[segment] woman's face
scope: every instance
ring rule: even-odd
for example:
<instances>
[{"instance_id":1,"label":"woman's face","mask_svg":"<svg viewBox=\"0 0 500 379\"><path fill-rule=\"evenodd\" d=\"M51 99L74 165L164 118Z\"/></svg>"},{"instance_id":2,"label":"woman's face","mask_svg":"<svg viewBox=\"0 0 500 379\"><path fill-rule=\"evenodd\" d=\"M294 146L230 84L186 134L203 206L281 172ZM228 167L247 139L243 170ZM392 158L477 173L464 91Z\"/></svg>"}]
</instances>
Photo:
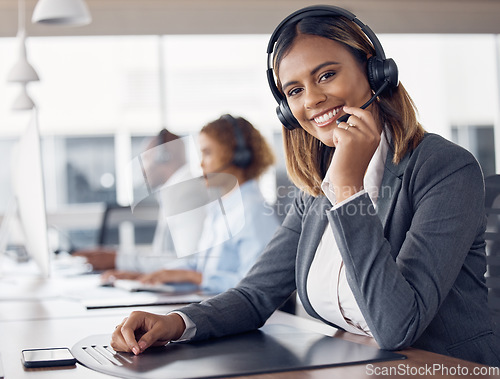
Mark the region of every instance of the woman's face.
<instances>
[{"instance_id":1,"label":"woman's face","mask_svg":"<svg viewBox=\"0 0 500 379\"><path fill-rule=\"evenodd\" d=\"M359 107L371 97L371 90L367 79L366 70L343 45L335 41L322 37L309 35L299 35L294 42L290 50L281 61L279 68L279 78L283 86L282 88L288 103L293 114L303 128L305 130L328 146L334 146L332 129L337 127L336 120L343 114L342 107L347 105Z\"/></svg>"},{"instance_id":2,"label":"woman's face","mask_svg":"<svg viewBox=\"0 0 500 379\"><path fill-rule=\"evenodd\" d=\"M199 133L199 144L201 152L201 167L205 176L210 173L224 172L231 164L228 164L229 158L226 152L227 148L218 141L205 133Z\"/></svg>"}]
</instances>

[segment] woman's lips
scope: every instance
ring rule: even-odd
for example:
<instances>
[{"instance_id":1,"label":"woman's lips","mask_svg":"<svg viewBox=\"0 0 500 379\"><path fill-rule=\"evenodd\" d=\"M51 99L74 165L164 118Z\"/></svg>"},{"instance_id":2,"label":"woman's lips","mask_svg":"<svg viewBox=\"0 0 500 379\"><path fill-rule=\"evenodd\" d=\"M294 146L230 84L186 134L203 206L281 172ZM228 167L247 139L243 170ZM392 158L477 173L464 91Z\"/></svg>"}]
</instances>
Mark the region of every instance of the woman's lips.
<instances>
[{"instance_id":1,"label":"woman's lips","mask_svg":"<svg viewBox=\"0 0 500 379\"><path fill-rule=\"evenodd\" d=\"M315 122L316 126L321 128L322 127L329 125L336 120L336 119L340 112L342 108L343 107L338 107L313 117L313 121Z\"/></svg>"}]
</instances>

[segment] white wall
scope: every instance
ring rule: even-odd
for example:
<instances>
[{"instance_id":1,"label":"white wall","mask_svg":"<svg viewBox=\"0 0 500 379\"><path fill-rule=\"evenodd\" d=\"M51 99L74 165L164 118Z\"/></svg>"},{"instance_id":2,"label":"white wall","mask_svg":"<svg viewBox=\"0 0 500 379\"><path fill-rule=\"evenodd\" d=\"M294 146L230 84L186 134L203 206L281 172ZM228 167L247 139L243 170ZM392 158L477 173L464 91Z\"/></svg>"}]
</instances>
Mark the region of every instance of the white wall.
<instances>
[{"instance_id":1,"label":"white wall","mask_svg":"<svg viewBox=\"0 0 500 379\"><path fill-rule=\"evenodd\" d=\"M385 49L386 55L395 59L400 70L400 80L406 87L416 104L420 114L422 123L427 130L450 138L450 125L494 125L498 109L496 56L494 35L381 35L380 39Z\"/></svg>"}]
</instances>

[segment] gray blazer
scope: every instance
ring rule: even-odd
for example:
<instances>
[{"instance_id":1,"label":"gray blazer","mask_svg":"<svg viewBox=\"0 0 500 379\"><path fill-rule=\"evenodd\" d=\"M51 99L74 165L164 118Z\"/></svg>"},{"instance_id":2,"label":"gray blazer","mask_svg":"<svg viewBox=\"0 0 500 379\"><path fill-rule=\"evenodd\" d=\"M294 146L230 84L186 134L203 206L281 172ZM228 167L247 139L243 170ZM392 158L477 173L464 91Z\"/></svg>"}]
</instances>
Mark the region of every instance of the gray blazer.
<instances>
[{"instance_id":1,"label":"gray blazer","mask_svg":"<svg viewBox=\"0 0 500 379\"><path fill-rule=\"evenodd\" d=\"M321 237L328 224L332 229L345 265L348 282L360 309L376 341L382 349L395 350L410 346L495 366L500 366L500 338L493 334L487 304L487 290L484 277L486 267L484 234L486 222L484 214L484 189L482 173L478 163L469 152L436 135L428 134L416 149L408 153L398 165L392 164L392 151L388 154L376 212L367 193L333 211L327 197L301 194L255 266L237 287L200 304L189 305L181 310L197 325L196 339L203 339L251 330L262 326L266 319L296 290L307 312L328 324L311 307L306 290L307 275Z\"/></svg>"}]
</instances>

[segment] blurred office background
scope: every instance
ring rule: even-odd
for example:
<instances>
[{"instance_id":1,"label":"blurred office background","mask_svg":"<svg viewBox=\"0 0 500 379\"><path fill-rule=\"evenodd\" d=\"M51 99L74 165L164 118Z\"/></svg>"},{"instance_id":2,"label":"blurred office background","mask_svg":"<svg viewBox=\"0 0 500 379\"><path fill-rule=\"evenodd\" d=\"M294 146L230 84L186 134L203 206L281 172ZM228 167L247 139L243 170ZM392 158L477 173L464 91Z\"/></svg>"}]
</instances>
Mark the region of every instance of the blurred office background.
<instances>
[{"instance_id":1,"label":"blurred office background","mask_svg":"<svg viewBox=\"0 0 500 379\"><path fill-rule=\"evenodd\" d=\"M163 126L180 135L195 134L205 123L226 113L243 116L253 123L273 145L278 155L278 166L263 180L263 190L269 201L287 200L291 187L286 178L281 151L281 127L275 115L276 104L269 91L265 76L267 41L274 28L286 15L299 8L317 3L312 1L266 0L86 0L93 19L89 25L75 27L32 24L31 17L36 0L26 0L27 55L41 79L28 84L27 89L37 108L42 139L44 174L49 225L55 226L77 247L94 245L105 203L127 204L128 189L122 173L129 161L140 152L145 138L155 135ZM486 176L500 171L500 22L500 2L484 0L351 0L320 2L344 7L352 11L378 34L387 56L394 58L399 67L401 81L410 92L419 110L421 122L428 131L437 133L469 149L481 163ZM0 5L0 168L0 215L4 212L11 196L10 177L12 147L28 124L31 112L10 109L20 89L16 84L7 82L6 78L18 55L18 0L1 0Z\"/></svg>"}]
</instances>

